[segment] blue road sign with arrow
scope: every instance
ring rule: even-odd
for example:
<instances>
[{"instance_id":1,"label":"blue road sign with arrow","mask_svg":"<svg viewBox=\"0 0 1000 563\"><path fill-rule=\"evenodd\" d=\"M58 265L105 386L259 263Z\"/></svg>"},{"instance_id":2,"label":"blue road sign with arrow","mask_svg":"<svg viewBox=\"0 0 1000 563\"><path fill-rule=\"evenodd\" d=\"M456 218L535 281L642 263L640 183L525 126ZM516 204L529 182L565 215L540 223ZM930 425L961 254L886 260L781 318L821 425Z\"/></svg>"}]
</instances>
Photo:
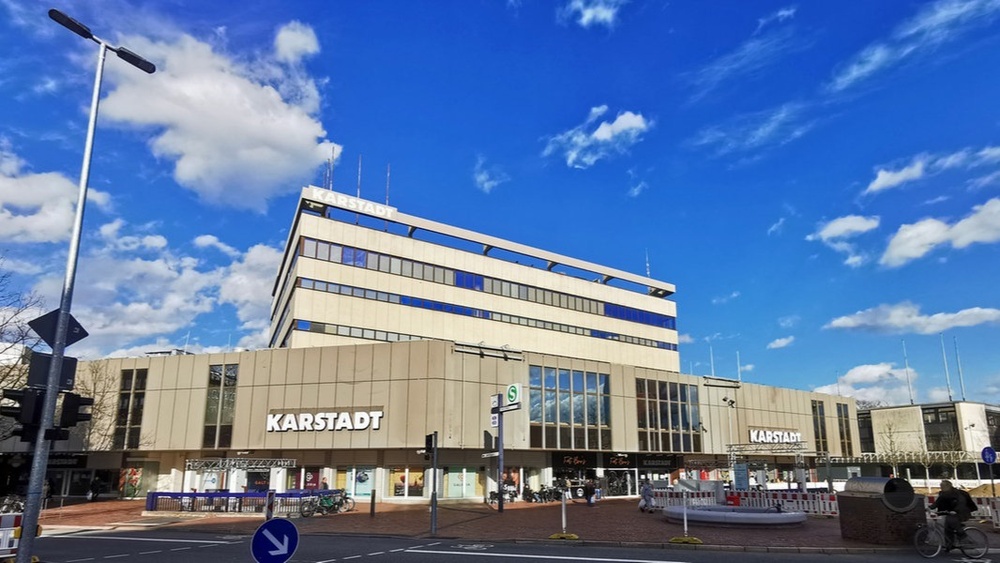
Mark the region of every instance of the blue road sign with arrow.
<instances>
[{"instance_id":1,"label":"blue road sign with arrow","mask_svg":"<svg viewBox=\"0 0 1000 563\"><path fill-rule=\"evenodd\" d=\"M254 533L251 543L251 550L253 558L259 563L283 563L289 560L296 550L298 541L298 531L292 522L286 519L275 518L264 522Z\"/></svg>"},{"instance_id":2,"label":"blue road sign with arrow","mask_svg":"<svg viewBox=\"0 0 1000 563\"><path fill-rule=\"evenodd\" d=\"M994 448L988 446L982 449L982 458L986 464L991 464L995 463L997 458L997 454Z\"/></svg>"}]
</instances>

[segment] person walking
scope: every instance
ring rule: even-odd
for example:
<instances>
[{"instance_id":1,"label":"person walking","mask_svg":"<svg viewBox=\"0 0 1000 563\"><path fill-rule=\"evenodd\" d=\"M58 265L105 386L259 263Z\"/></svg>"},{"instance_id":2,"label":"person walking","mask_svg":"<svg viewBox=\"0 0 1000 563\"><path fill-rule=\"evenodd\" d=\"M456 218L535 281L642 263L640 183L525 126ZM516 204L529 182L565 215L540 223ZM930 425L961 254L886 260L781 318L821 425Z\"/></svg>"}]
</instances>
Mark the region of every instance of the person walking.
<instances>
[{"instance_id":1,"label":"person walking","mask_svg":"<svg viewBox=\"0 0 1000 563\"><path fill-rule=\"evenodd\" d=\"M329 485L328 481L326 477L322 477L319 487L322 490L329 490Z\"/></svg>"},{"instance_id":2,"label":"person walking","mask_svg":"<svg viewBox=\"0 0 1000 563\"><path fill-rule=\"evenodd\" d=\"M593 480L589 479L585 483L583 489L583 493L587 503L587 506L591 507L595 507L594 496L595 498L596 489Z\"/></svg>"},{"instance_id":3,"label":"person walking","mask_svg":"<svg viewBox=\"0 0 1000 563\"><path fill-rule=\"evenodd\" d=\"M651 484L647 478L642 483L640 490L641 501L640 504L640 510L652 513L654 510L654 503L653 490Z\"/></svg>"}]
</instances>

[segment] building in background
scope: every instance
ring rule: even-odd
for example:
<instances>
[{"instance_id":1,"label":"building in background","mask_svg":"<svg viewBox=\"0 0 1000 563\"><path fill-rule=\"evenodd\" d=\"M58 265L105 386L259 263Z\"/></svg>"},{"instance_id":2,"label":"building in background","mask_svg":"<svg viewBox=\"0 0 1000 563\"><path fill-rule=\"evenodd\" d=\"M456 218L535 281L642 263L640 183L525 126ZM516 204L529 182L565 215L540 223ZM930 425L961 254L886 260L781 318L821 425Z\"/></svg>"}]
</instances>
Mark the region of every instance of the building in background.
<instances>
[{"instance_id":1,"label":"building in background","mask_svg":"<svg viewBox=\"0 0 1000 563\"><path fill-rule=\"evenodd\" d=\"M861 449L853 399L680 373L673 285L401 213L394 208L315 187L303 188L272 294L270 349L220 354L162 354L81 362L76 381L95 390L95 418L68 447L93 472L129 497L155 491L288 489L315 488L323 477L356 496L405 501L430 497L424 486L429 463L421 453L428 433L437 432L443 498L483 499L501 475L534 488L587 478L601 479L608 495L635 495L640 479L731 478L730 468L763 480L817 480L830 456L851 457ZM504 414L504 468L488 455L496 445L490 397L518 387L522 408ZM70 481L76 474L54 469Z\"/></svg>"}]
</instances>

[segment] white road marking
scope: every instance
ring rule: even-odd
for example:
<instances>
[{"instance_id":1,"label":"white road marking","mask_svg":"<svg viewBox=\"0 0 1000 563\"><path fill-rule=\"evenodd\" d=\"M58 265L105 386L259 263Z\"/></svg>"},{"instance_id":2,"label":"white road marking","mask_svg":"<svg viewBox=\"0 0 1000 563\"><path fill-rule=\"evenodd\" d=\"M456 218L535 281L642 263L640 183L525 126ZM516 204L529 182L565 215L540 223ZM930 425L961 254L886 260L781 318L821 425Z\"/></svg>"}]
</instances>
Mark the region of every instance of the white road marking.
<instances>
[{"instance_id":1,"label":"white road marking","mask_svg":"<svg viewBox=\"0 0 1000 563\"><path fill-rule=\"evenodd\" d=\"M426 554L434 554L458 556L471 557L494 557L551 560L600 562L609 563L686 563L686 562L667 560L626 559L618 558L605 558L570 556L561 556L518 554L492 553L463 551L444 551L413 549L408 549L407 552Z\"/></svg>"},{"instance_id":2,"label":"white road marking","mask_svg":"<svg viewBox=\"0 0 1000 563\"><path fill-rule=\"evenodd\" d=\"M139 555L144 555L161 553L163 551L161 550L152 550L154 551L149 551L139 552Z\"/></svg>"},{"instance_id":3,"label":"white road marking","mask_svg":"<svg viewBox=\"0 0 1000 563\"><path fill-rule=\"evenodd\" d=\"M192 548L189 546L185 546L187 547L183 547L173 548L169 550L171 551L177 551L188 550Z\"/></svg>"},{"instance_id":4,"label":"white road marking","mask_svg":"<svg viewBox=\"0 0 1000 563\"><path fill-rule=\"evenodd\" d=\"M75 563L85 561L91 561L95 559L91 557L89 558L85 558L70 560L67 561L67 563Z\"/></svg>"},{"instance_id":5,"label":"white road marking","mask_svg":"<svg viewBox=\"0 0 1000 563\"><path fill-rule=\"evenodd\" d=\"M118 554L114 555L110 555L104 556L105 559L118 558L123 557L127 557L131 554Z\"/></svg>"},{"instance_id":6,"label":"white road marking","mask_svg":"<svg viewBox=\"0 0 1000 563\"><path fill-rule=\"evenodd\" d=\"M369 556L376 556L384 554L386 552L381 551L379 552L375 552L366 554Z\"/></svg>"},{"instance_id":7,"label":"white road marking","mask_svg":"<svg viewBox=\"0 0 1000 563\"><path fill-rule=\"evenodd\" d=\"M135 541L157 542L180 543L223 544L229 544L234 542L219 540L196 540L174 539L149 538L127 537L96 536L84 535L55 535L50 537L53 539L93 539L112 540Z\"/></svg>"}]
</instances>

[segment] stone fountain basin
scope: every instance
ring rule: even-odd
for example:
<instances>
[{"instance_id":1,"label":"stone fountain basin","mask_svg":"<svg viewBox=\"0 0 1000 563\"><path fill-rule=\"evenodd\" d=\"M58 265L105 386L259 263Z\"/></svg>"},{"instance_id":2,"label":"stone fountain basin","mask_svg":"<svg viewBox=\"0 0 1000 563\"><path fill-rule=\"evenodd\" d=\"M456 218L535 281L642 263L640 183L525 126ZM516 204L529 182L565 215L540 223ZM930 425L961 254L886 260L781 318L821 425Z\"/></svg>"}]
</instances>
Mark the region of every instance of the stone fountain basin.
<instances>
[{"instance_id":1,"label":"stone fountain basin","mask_svg":"<svg viewBox=\"0 0 1000 563\"><path fill-rule=\"evenodd\" d=\"M807 520L806 512L784 511L779 512L773 507L764 508L716 505L687 506L687 521L723 525L758 526L777 526L801 524ZM670 521L681 522L684 518L684 506L669 506L663 509L663 513Z\"/></svg>"}]
</instances>

